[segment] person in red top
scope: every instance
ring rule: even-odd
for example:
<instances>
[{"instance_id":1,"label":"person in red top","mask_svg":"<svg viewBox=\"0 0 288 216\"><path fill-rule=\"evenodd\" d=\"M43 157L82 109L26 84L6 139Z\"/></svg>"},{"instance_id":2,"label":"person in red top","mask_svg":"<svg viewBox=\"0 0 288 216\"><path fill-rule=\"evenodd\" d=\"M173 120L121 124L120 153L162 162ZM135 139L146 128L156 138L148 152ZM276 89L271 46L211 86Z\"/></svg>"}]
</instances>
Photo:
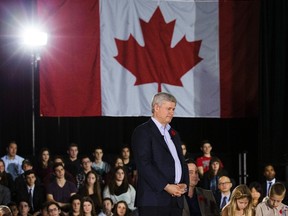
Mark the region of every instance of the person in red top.
<instances>
[{"instance_id":1,"label":"person in red top","mask_svg":"<svg viewBox=\"0 0 288 216\"><path fill-rule=\"evenodd\" d=\"M211 155L212 147L211 142L208 140L204 140L201 142L201 146L200 148L203 153L203 156L197 158L196 160L196 164L198 168L199 173L202 178L203 174L209 170L209 164L212 157ZM223 168L223 164L222 161L220 165L222 169Z\"/></svg>"}]
</instances>

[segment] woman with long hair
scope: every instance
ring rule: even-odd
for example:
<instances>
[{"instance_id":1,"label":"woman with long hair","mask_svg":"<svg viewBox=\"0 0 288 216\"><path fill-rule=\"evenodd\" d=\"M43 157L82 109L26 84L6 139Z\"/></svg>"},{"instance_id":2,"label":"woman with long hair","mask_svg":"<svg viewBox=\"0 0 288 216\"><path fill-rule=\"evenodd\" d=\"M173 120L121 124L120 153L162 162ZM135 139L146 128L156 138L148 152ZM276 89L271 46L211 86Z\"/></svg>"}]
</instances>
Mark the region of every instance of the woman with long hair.
<instances>
[{"instance_id":1,"label":"woman with long hair","mask_svg":"<svg viewBox=\"0 0 288 216\"><path fill-rule=\"evenodd\" d=\"M227 204L222 210L221 212L221 216L253 216L252 203L252 197L250 189L245 185L243 184L239 185L232 191L232 192L230 201Z\"/></svg>"},{"instance_id":2,"label":"woman with long hair","mask_svg":"<svg viewBox=\"0 0 288 216\"><path fill-rule=\"evenodd\" d=\"M126 202L124 201L120 201L116 203L114 209L113 216L128 216L130 215L130 211Z\"/></svg>"},{"instance_id":3,"label":"woman with long hair","mask_svg":"<svg viewBox=\"0 0 288 216\"><path fill-rule=\"evenodd\" d=\"M128 183L128 180L126 172L124 167L119 166L115 168L115 171L113 177L109 183L110 184L106 185L103 191L103 198L104 198L108 197L112 199L113 203L116 203L123 200L126 202L130 210L135 210L136 208L134 205L136 192L133 186Z\"/></svg>"},{"instance_id":4,"label":"woman with long hair","mask_svg":"<svg viewBox=\"0 0 288 216\"><path fill-rule=\"evenodd\" d=\"M101 189L100 182L99 178L96 172L92 170L87 173L85 178L84 185L79 189L78 194L83 197L89 196L92 200L97 214L101 211L102 205Z\"/></svg>"},{"instance_id":5,"label":"woman with long hair","mask_svg":"<svg viewBox=\"0 0 288 216\"><path fill-rule=\"evenodd\" d=\"M220 159L216 157L212 157L209 163L209 170L203 174L203 188L205 189L212 190L213 194L214 193L218 190L218 179L222 176L228 176L228 172L224 169L223 168L221 164L221 160Z\"/></svg>"},{"instance_id":6,"label":"woman with long hair","mask_svg":"<svg viewBox=\"0 0 288 216\"><path fill-rule=\"evenodd\" d=\"M44 178L49 175L49 174L53 172L52 165L52 161L50 159L50 150L47 148L45 147L41 149L39 153L39 157L38 162L35 169L36 174L41 180L43 183Z\"/></svg>"},{"instance_id":7,"label":"woman with long hair","mask_svg":"<svg viewBox=\"0 0 288 216\"><path fill-rule=\"evenodd\" d=\"M93 200L88 196L86 196L82 198L81 207L82 213L83 211L83 216L95 216L97 215L95 209Z\"/></svg>"}]
</instances>

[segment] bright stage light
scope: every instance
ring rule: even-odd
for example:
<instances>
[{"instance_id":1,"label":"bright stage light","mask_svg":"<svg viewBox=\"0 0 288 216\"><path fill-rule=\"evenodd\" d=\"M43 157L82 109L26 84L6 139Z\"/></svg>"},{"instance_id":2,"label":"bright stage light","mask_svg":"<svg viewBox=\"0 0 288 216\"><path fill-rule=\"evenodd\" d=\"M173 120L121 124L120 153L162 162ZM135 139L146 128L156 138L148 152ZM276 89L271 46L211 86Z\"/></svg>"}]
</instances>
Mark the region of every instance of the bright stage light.
<instances>
[{"instance_id":1,"label":"bright stage light","mask_svg":"<svg viewBox=\"0 0 288 216\"><path fill-rule=\"evenodd\" d=\"M22 34L22 40L23 44L28 46L33 47L45 46L47 43L48 36L46 32L40 30L34 27L28 27Z\"/></svg>"}]
</instances>

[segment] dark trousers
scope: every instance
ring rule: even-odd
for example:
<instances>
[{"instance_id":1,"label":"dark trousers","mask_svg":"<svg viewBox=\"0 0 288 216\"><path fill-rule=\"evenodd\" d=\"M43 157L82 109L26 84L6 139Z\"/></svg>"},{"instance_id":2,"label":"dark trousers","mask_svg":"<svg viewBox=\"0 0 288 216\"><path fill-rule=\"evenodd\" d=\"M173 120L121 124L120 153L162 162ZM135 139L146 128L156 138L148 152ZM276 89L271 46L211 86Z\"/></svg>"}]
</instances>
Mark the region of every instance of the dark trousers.
<instances>
[{"instance_id":1,"label":"dark trousers","mask_svg":"<svg viewBox=\"0 0 288 216\"><path fill-rule=\"evenodd\" d=\"M173 198L171 201L171 204L168 206L152 206L138 207L139 215L140 216L182 216L182 213L183 209L178 206L177 202L177 198Z\"/></svg>"}]
</instances>

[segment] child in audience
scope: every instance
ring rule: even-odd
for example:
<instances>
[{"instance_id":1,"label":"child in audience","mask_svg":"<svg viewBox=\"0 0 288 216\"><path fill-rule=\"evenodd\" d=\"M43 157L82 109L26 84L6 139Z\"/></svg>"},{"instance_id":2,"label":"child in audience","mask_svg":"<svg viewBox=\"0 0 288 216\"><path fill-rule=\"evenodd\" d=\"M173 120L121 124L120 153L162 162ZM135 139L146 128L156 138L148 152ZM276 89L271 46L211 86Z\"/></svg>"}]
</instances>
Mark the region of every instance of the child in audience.
<instances>
[{"instance_id":1,"label":"child in audience","mask_svg":"<svg viewBox=\"0 0 288 216\"><path fill-rule=\"evenodd\" d=\"M288 216L288 206L282 203L283 200L285 196L286 190L285 186L281 183L280 182L276 182L276 183L272 185L269 192L268 197L264 198L263 202L259 203L256 208L256 216L272 216L276 215L280 216Z\"/></svg>"},{"instance_id":2,"label":"child in audience","mask_svg":"<svg viewBox=\"0 0 288 216\"><path fill-rule=\"evenodd\" d=\"M232 192L231 198L230 200L224 208L222 209L221 216L247 216L253 216L252 203L252 197L251 193L249 189L246 185L242 184L240 185L238 185Z\"/></svg>"}]
</instances>

